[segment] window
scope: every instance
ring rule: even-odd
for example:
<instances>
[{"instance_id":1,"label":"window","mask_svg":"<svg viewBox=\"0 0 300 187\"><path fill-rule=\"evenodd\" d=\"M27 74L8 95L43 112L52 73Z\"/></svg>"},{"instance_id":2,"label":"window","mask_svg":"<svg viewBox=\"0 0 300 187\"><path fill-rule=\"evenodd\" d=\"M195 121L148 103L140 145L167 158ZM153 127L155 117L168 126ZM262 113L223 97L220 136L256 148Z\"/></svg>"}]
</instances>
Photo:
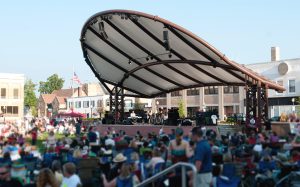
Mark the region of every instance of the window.
<instances>
[{"instance_id":1,"label":"window","mask_svg":"<svg viewBox=\"0 0 300 187\"><path fill-rule=\"evenodd\" d=\"M283 80L277 80L277 84L281 85L282 87L283 85ZM283 93L283 91L277 91L278 94Z\"/></svg>"},{"instance_id":2,"label":"window","mask_svg":"<svg viewBox=\"0 0 300 187\"><path fill-rule=\"evenodd\" d=\"M177 97L182 96L182 91L173 91L175 92L171 92L171 97Z\"/></svg>"},{"instance_id":3,"label":"window","mask_svg":"<svg viewBox=\"0 0 300 187\"><path fill-rule=\"evenodd\" d=\"M18 114L18 106L13 106L12 111L13 114Z\"/></svg>"},{"instance_id":4,"label":"window","mask_svg":"<svg viewBox=\"0 0 300 187\"><path fill-rule=\"evenodd\" d=\"M295 84L295 80L289 80L289 93L295 93L296 91Z\"/></svg>"},{"instance_id":5,"label":"window","mask_svg":"<svg viewBox=\"0 0 300 187\"><path fill-rule=\"evenodd\" d=\"M90 101L91 103L90 102L91 107L95 107L95 101L94 100Z\"/></svg>"},{"instance_id":6,"label":"window","mask_svg":"<svg viewBox=\"0 0 300 187\"><path fill-rule=\"evenodd\" d=\"M1 88L1 99L5 99L6 97L6 88Z\"/></svg>"},{"instance_id":7,"label":"window","mask_svg":"<svg viewBox=\"0 0 300 187\"><path fill-rule=\"evenodd\" d=\"M19 90L16 88L14 89L13 90L13 97L14 99L18 99Z\"/></svg>"},{"instance_id":8,"label":"window","mask_svg":"<svg viewBox=\"0 0 300 187\"><path fill-rule=\"evenodd\" d=\"M224 93L226 94L239 93L239 87L237 86L225 86L224 89Z\"/></svg>"},{"instance_id":9,"label":"window","mask_svg":"<svg viewBox=\"0 0 300 187\"><path fill-rule=\"evenodd\" d=\"M81 108L81 101L76 101L75 104L75 108Z\"/></svg>"},{"instance_id":10,"label":"window","mask_svg":"<svg viewBox=\"0 0 300 187\"><path fill-rule=\"evenodd\" d=\"M73 102L69 102L68 106L70 107L68 108L73 108Z\"/></svg>"},{"instance_id":11,"label":"window","mask_svg":"<svg viewBox=\"0 0 300 187\"><path fill-rule=\"evenodd\" d=\"M206 111L208 112L211 111L209 112L214 112L218 113L218 106L206 106Z\"/></svg>"},{"instance_id":12,"label":"window","mask_svg":"<svg viewBox=\"0 0 300 187\"><path fill-rule=\"evenodd\" d=\"M98 100L97 103L97 107L102 107L103 105L103 101L102 100Z\"/></svg>"},{"instance_id":13,"label":"window","mask_svg":"<svg viewBox=\"0 0 300 187\"><path fill-rule=\"evenodd\" d=\"M162 97L167 97L167 94L165 93L158 96L159 97L161 98Z\"/></svg>"},{"instance_id":14,"label":"window","mask_svg":"<svg viewBox=\"0 0 300 187\"><path fill-rule=\"evenodd\" d=\"M214 86L208 86L210 87L205 87L205 95L217 95L218 93L218 87Z\"/></svg>"},{"instance_id":15,"label":"window","mask_svg":"<svg viewBox=\"0 0 300 187\"><path fill-rule=\"evenodd\" d=\"M199 107L187 107L187 116L191 118L196 116L197 110L198 112Z\"/></svg>"},{"instance_id":16,"label":"window","mask_svg":"<svg viewBox=\"0 0 300 187\"><path fill-rule=\"evenodd\" d=\"M83 101L83 108L88 108L89 106L89 101Z\"/></svg>"},{"instance_id":17,"label":"window","mask_svg":"<svg viewBox=\"0 0 300 187\"><path fill-rule=\"evenodd\" d=\"M190 96L199 95L200 91L199 88L191 88L193 89L188 89L187 92L187 96Z\"/></svg>"},{"instance_id":18,"label":"window","mask_svg":"<svg viewBox=\"0 0 300 187\"><path fill-rule=\"evenodd\" d=\"M18 106L7 106L5 107L1 107L2 111L7 115L13 116L18 115Z\"/></svg>"}]
</instances>

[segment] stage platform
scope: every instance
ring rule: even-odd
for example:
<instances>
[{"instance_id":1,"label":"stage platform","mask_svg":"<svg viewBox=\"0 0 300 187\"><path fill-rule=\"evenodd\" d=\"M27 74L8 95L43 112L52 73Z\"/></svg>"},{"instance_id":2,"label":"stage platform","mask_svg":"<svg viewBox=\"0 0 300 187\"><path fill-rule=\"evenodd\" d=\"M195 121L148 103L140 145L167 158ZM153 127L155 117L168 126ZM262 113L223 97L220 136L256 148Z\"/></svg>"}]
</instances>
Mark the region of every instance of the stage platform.
<instances>
[{"instance_id":1,"label":"stage platform","mask_svg":"<svg viewBox=\"0 0 300 187\"><path fill-rule=\"evenodd\" d=\"M141 124L133 125L117 125L119 124L113 125L99 125L96 127L100 134L105 134L105 132L109 130L109 127L111 130L114 129L116 133L120 131L120 130L124 130L125 131L127 135L132 136L136 135L136 132L139 131L143 136L147 136L148 134L153 132L157 134L158 134L160 129L162 126L162 125ZM163 126L163 128L164 133L169 134L171 133L171 130L176 128L178 126ZM188 135L190 131L191 131L193 127L191 126L182 126L181 128L183 129L184 133L184 135ZM219 133L219 131L217 126L206 126L207 129L212 129L217 132L218 135Z\"/></svg>"}]
</instances>

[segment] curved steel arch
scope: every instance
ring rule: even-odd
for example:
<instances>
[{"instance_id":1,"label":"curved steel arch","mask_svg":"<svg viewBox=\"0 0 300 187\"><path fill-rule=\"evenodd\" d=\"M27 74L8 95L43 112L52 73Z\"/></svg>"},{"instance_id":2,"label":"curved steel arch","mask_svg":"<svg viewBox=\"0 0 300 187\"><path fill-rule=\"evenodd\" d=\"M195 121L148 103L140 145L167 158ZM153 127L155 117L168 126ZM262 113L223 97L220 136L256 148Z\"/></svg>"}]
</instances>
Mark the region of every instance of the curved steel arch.
<instances>
[{"instance_id":1,"label":"curved steel arch","mask_svg":"<svg viewBox=\"0 0 300 187\"><path fill-rule=\"evenodd\" d=\"M215 68L220 68L233 70L237 70L237 69L232 67L228 65L220 64L212 64L211 62L192 60L164 60L166 61L161 61L151 62L144 64L133 69L125 74L124 75L121 81L120 80L120 85L123 85L124 81L131 76L136 72L142 69L145 69L149 67L164 64L162 65L169 64L183 64L196 65L200 65L211 66ZM201 86L205 86L205 83L204 85Z\"/></svg>"}]
</instances>

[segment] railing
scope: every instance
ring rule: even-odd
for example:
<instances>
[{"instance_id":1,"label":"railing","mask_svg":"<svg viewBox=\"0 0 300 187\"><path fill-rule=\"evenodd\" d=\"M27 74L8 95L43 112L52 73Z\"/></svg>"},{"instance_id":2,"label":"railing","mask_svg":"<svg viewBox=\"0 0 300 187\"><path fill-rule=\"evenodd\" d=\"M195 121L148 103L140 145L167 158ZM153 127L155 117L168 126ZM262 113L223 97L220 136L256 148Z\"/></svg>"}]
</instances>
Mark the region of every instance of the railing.
<instances>
[{"instance_id":1,"label":"railing","mask_svg":"<svg viewBox=\"0 0 300 187\"><path fill-rule=\"evenodd\" d=\"M170 173L170 172L175 170L175 169L180 167L181 169L181 173L182 185L180 186L185 187L186 187L186 168L190 168L193 176L193 187L196 187L196 181L197 170L195 166L191 164L182 162L180 162L164 170L149 178L148 178L141 183L136 186L138 187L142 187L147 185L151 183L156 181L158 179L165 175Z\"/></svg>"},{"instance_id":2,"label":"railing","mask_svg":"<svg viewBox=\"0 0 300 187\"><path fill-rule=\"evenodd\" d=\"M289 181L291 182L287 185L298 186L299 184L298 178L299 180L300 175L300 171L294 171L292 172L288 175L279 180L275 186L275 187L279 187L282 186L282 183L287 180L288 180L292 177L295 177L293 178L298 180L297 181Z\"/></svg>"}]
</instances>

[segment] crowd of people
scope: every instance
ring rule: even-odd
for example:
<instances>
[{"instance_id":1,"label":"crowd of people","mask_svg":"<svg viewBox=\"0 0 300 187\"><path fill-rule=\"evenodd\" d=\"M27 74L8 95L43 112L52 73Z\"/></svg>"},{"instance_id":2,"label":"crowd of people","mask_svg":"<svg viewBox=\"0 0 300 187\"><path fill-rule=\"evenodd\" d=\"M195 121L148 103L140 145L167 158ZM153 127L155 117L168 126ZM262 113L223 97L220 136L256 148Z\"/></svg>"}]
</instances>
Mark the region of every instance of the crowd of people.
<instances>
[{"instance_id":1,"label":"crowd of people","mask_svg":"<svg viewBox=\"0 0 300 187\"><path fill-rule=\"evenodd\" d=\"M280 137L274 132L268 131L258 132L252 131L248 134L241 132L237 132L220 135L215 131L199 127L194 127L189 134L185 134L181 127L174 128L171 134L165 133L163 127L157 132L150 132L143 136L138 130L135 136L129 136L122 130L116 132L112 126L107 128L106 132L99 132L96 126L83 126L80 120L64 120L60 122L41 120L34 120L28 123L8 123L1 125L0 149L0 187L7 186L13 187L24 186L51 187L74 187L85 186L126 187L136 186L146 179L175 164L181 162L189 163L195 166L197 171L196 177L189 169L185 174L187 178L187 186L191 185L195 178L198 186L204 187L215 186L237 186L242 183L251 186L267 186L271 187L293 173L299 174L300 162L300 134L289 134L285 137ZM181 170L176 169L167 175L155 181L152 185L159 186L182 186ZM46 134L46 138L42 143L38 143L39 137ZM288 182L300 180L300 174L293 179L287 180ZM64 134L58 139L56 133Z\"/></svg>"}]
</instances>

